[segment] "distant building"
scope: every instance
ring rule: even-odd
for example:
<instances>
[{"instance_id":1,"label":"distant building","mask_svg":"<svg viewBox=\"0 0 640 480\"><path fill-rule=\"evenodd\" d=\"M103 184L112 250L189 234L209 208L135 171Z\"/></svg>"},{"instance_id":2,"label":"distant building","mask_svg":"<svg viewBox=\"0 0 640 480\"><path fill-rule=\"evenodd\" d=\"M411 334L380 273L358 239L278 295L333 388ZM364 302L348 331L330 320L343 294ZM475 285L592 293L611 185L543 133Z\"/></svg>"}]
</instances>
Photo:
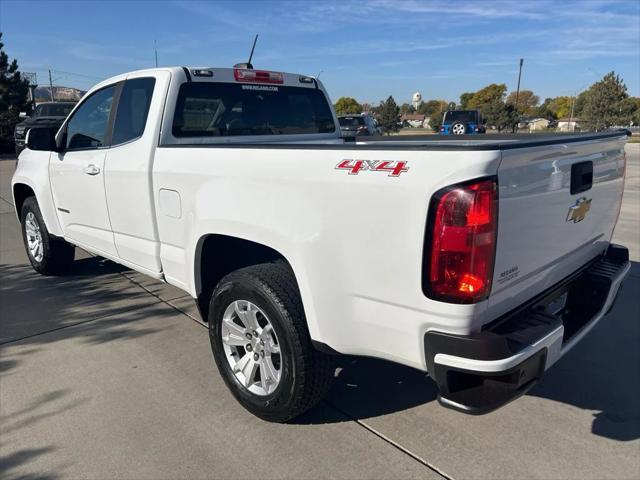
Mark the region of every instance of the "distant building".
<instances>
[{"instance_id":1,"label":"distant building","mask_svg":"<svg viewBox=\"0 0 640 480\"><path fill-rule=\"evenodd\" d=\"M522 117L519 121L518 128L523 130L527 129L530 131L539 131L547 129L551 123L548 119L540 117Z\"/></svg>"},{"instance_id":2,"label":"distant building","mask_svg":"<svg viewBox=\"0 0 640 480\"><path fill-rule=\"evenodd\" d=\"M425 127L429 120L429 118L425 116L427 115L414 113L413 114L406 113L401 115L400 119L403 126L405 127L420 128Z\"/></svg>"},{"instance_id":3,"label":"distant building","mask_svg":"<svg viewBox=\"0 0 640 480\"><path fill-rule=\"evenodd\" d=\"M580 131L581 127L582 120L577 118L562 118L557 120L557 127L559 131L563 132L567 132Z\"/></svg>"}]
</instances>

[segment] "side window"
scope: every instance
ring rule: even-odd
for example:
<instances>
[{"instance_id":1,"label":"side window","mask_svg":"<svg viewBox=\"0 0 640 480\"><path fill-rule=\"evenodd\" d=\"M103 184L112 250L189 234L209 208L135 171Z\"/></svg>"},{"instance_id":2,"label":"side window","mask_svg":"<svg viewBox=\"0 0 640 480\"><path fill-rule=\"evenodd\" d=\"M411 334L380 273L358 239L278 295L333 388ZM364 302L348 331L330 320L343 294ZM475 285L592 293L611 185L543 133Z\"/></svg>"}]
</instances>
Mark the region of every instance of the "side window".
<instances>
[{"instance_id":1,"label":"side window","mask_svg":"<svg viewBox=\"0 0 640 480\"><path fill-rule=\"evenodd\" d=\"M113 133L112 145L116 145L127 142L142 136L144 131L155 84L155 78L136 78L138 79L127 80L125 83L119 99Z\"/></svg>"},{"instance_id":2,"label":"side window","mask_svg":"<svg viewBox=\"0 0 640 480\"><path fill-rule=\"evenodd\" d=\"M68 123L67 128L67 150L95 148L104 146L112 103L116 87L115 85L103 89L96 92L83 102Z\"/></svg>"}]
</instances>

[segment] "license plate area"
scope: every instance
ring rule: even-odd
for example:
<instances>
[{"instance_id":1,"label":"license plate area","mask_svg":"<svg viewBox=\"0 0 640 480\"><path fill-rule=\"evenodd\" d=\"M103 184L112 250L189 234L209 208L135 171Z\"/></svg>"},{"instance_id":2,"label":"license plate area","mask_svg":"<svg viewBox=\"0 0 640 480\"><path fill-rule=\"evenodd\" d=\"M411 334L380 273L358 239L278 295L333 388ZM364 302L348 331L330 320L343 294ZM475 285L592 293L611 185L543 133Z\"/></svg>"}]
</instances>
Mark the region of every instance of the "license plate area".
<instances>
[{"instance_id":1,"label":"license plate area","mask_svg":"<svg viewBox=\"0 0 640 480\"><path fill-rule=\"evenodd\" d=\"M568 291L564 291L566 292L562 293L556 298L550 301L546 306L544 310L547 314L555 316L562 316L567 302L568 295Z\"/></svg>"}]
</instances>

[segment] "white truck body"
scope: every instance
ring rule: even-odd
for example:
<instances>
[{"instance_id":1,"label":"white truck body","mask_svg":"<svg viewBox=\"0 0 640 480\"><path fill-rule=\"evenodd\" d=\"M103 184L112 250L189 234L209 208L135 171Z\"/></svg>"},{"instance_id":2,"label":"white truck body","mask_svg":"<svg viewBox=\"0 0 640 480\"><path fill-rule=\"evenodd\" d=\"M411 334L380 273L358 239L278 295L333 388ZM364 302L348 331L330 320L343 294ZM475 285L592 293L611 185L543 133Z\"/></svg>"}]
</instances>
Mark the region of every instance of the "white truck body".
<instances>
[{"instance_id":1,"label":"white truck body","mask_svg":"<svg viewBox=\"0 0 640 480\"><path fill-rule=\"evenodd\" d=\"M143 133L136 139L117 145L59 151L23 151L13 181L18 216L26 187L35 195L48 231L72 244L183 289L199 301L216 285L204 285L203 252L209 238L222 236L249 241L272 249L290 265L297 281L311 340L339 353L370 356L394 361L434 374L424 338L429 331L458 336L479 335L487 325L553 287L607 251L619 211L624 180L624 132L527 140L489 136L458 139L370 139L344 142L334 114L334 132L301 134L175 137L172 130L179 91L184 83L237 83L233 69L188 69L177 67L140 71L105 80L89 91L69 118L97 91L137 78L155 79ZM497 241L490 295L480 301L464 304L432 299L423 292L424 261L430 203L435 193L448 186L483 178L497 179L498 195ZM544 348L547 352L544 368L548 368L605 314L629 268L627 264L617 272L605 304L572 341L564 344L562 325L512 356L487 360L439 352L433 362L470 371L503 372ZM588 191L570 194L572 164L591 161L594 175ZM319 90L328 103L328 97L319 81L286 73L280 86ZM567 217L587 199L590 205L587 216L577 221ZM357 172L350 168L359 160L365 161ZM239 253L220 251L220 258ZM277 88L256 83L254 88ZM205 70L212 76L196 75ZM208 251L207 262L215 261Z\"/></svg>"}]
</instances>

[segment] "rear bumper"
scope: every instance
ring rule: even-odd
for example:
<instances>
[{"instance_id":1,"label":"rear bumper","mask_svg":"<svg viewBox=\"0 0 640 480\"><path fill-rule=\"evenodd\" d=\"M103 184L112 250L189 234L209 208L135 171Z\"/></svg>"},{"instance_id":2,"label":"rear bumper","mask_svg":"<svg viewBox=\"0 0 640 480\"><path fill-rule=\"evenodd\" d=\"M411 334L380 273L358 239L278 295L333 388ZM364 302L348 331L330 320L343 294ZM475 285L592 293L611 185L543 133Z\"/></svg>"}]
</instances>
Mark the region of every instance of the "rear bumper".
<instances>
[{"instance_id":1,"label":"rear bumper","mask_svg":"<svg viewBox=\"0 0 640 480\"><path fill-rule=\"evenodd\" d=\"M630 269L627 248L612 244L605 254L599 257L544 293L486 326L481 333L471 336L458 336L435 331L428 332L424 337L427 368L440 390L439 401L444 406L472 414L487 413L522 395L540 379L542 374L578 342L612 308L622 283ZM557 300L566 295L566 302L559 312Z\"/></svg>"}]
</instances>

